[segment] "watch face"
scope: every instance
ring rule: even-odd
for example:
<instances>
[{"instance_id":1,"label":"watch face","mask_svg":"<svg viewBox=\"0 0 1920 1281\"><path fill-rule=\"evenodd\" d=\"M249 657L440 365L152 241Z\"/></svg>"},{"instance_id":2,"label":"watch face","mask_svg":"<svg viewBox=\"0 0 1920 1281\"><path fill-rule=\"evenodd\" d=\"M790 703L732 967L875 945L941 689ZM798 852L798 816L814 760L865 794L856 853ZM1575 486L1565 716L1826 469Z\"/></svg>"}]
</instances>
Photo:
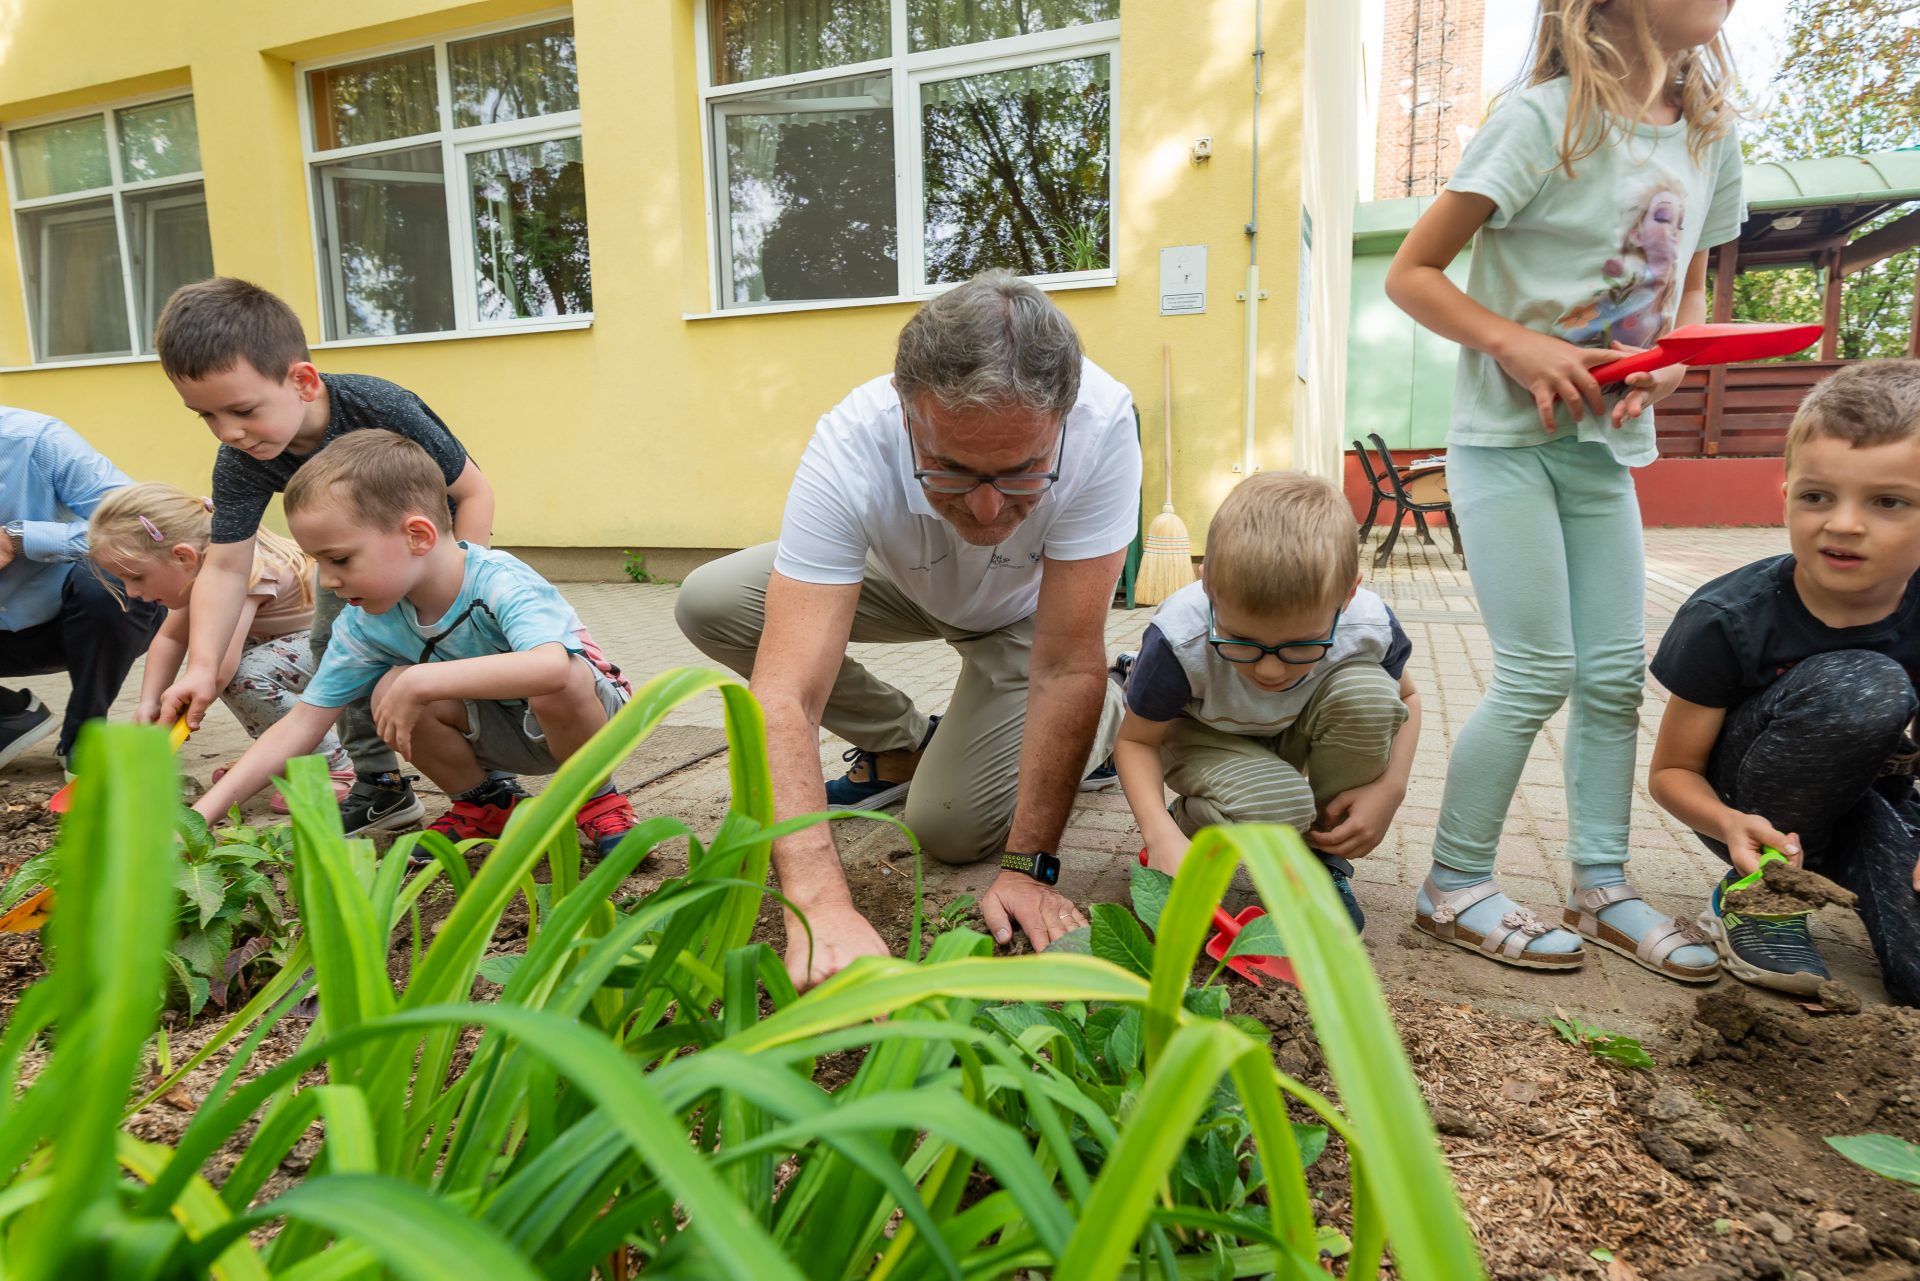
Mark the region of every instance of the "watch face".
<instances>
[{"instance_id":1,"label":"watch face","mask_svg":"<svg viewBox=\"0 0 1920 1281\"><path fill-rule=\"evenodd\" d=\"M1059 860L1056 856L1042 853L1035 856L1035 865L1033 871L1035 878L1050 886L1058 884L1060 868Z\"/></svg>"}]
</instances>

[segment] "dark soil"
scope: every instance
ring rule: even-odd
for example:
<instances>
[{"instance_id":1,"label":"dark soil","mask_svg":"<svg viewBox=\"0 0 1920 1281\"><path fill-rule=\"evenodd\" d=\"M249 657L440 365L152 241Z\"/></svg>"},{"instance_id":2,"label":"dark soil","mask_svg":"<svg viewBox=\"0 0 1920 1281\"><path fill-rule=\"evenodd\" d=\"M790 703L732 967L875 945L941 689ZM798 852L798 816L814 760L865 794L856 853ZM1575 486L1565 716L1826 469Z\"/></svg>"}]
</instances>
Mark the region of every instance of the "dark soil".
<instances>
[{"instance_id":1,"label":"dark soil","mask_svg":"<svg viewBox=\"0 0 1920 1281\"><path fill-rule=\"evenodd\" d=\"M56 789L55 785L35 786L9 782L0 785L0 886L8 880L20 863L50 847L57 833L58 817L45 809L46 802ZM0 934L0 1027L4 1025L25 989L45 974L38 933Z\"/></svg>"},{"instance_id":2,"label":"dark soil","mask_svg":"<svg viewBox=\"0 0 1920 1281\"><path fill-rule=\"evenodd\" d=\"M1920 1010L1872 1006L1857 1014L1810 1014L1784 1000L1732 984L1701 995L1694 1017L1678 1034L1677 1072L1661 1072L1656 1079L1677 1082L1641 1095L1637 1105L1650 1145L1666 1151L1677 1171L1708 1195L1723 1226L1707 1238L1708 1258L1671 1281L1732 1281L1772 1277L1910 1279L1920 1275L1920 1195L1853 1165L1823 1142L1824 1137L1874 1132L1920 1141L1920 1084L1913 1065L1920 1050Z\"/></svg>"},{"instance_id":3,"label":"dark soil","mask_svg":"<svg viewBox=\"0 0 1920 1281\"><path fill-rule=\"evenodd\" d=\"M1820 874L1782 862L1772 862L1763 867L1761 880L1746 888L1726 893L1725 904L1738 912L1753 915L1787 915L1816 910L1829 904L1850 909L1855 905L1856 895Z\"/></svg>"}]
</instances>

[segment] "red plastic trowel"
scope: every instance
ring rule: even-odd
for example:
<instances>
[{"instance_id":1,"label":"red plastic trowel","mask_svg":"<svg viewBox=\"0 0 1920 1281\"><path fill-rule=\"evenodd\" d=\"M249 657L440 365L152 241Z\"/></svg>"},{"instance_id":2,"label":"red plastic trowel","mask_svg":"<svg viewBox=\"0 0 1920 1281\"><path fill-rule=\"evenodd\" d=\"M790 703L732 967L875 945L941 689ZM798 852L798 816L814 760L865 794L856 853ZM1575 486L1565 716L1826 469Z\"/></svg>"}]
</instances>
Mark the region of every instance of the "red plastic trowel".
<instances>
[{"instance_id":1,"label":"red plastic trowel","mask_svg":"<svg viewBox=\"0 0 1920 1281\"><path fill-rule=\"evenodd\" d=\"M74 782L70 780L48 800L47 805L48 810L56 814L64 814L70 807ZM175 752L190 738L190 731L184 717L177 721L170 732L170 745Z\"/></svg>"},{"instance_id":2,"label":"red plastic trowel","mask_svg":"<svg viewBox=\"0 0 1920 1281\"><path fill-rule=\"evenodd\" d=\"M1623 382L1629 374L1656 370L1677 364L1699 365L1722 364L1787 355L1802 350L1819 339L1824 327L1819 324L1747 323L1706 323L1683 326L1670 331L1648 350L1594 367L1588 371L1601 386Z\"/></svg>"},{"instance_id":3,"label":"red plastic trowel","mask_svg":"<svg viewBox=\"0 0 1920 1281\"><path fill-rule=\"evenodd\" d=\"M1225 959L1227 953L1242 930L1252 921L1266 914L1262 906L1255 904L1245 908L1237 915L1229 915L1222 906L1216 905L1213 910L1213 922L1217 932L1205 944L1205 953L1216 962L1224 960L1229 970L1257 986L1261 985L1261 974L1299 988L1299 982L1289 959L1283 956L1263 956L1244 954ZM1148 850L1143 847L1138 856L1141 866L1148 865Z\"/></svg>"}]
</instances>

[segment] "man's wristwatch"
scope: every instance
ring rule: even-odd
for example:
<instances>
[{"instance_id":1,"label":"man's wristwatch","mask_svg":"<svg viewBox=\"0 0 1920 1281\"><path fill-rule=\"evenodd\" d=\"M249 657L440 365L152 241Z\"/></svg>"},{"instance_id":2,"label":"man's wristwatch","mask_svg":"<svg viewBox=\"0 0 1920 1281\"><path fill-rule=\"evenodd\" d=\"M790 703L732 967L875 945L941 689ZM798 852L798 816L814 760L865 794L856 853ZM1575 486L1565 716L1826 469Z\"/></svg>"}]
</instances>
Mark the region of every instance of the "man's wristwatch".
<instances>
[{"instance_id":1,"label":"man's wristwatch","mask_svg":"<svg viewBox=\"0 0 1920 1281\"><path fill-rule=\"evenodd\" d=\"M1060 861L1054 854L1045 852L1031 853L1006 852L1001 859L1001 866L1005 869L1024 873L1049 886L1057 885L1060 872Z\"/></svg>"},{"instance_id":2,"label":"man's wristwatch","mask_svg":"<svg viewBox=\"0 0 1920 1281\"><path fill-rule=\"evenodd\" d=\"M0 527L0 532L3 532L12 544L12 551L15 556L21 555L24 550L24 521L14 520Z\"/></svg>"}]
</instances>

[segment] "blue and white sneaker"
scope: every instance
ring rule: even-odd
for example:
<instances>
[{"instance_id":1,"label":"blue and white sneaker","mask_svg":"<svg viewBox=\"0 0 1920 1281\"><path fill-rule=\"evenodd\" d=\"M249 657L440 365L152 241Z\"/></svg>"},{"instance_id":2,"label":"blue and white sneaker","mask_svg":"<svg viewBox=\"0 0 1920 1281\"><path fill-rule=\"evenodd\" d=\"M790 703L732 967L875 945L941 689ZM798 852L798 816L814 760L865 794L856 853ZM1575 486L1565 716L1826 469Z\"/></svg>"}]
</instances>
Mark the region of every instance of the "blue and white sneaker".
<instances>
[{"instance_id":1,"label":"blue and white sneaker","mask_svg":"<svg viewBox=\"0 0 1920 1281\"><path fill-rule=\"evenodd\" d=\"M912 777L940 721L940 716L932 716L926 736L916 751L889 751L876 753L855 747L842 754L851 767L842 778L826 781L826 793L829 810L878 809L904 797L909 789Z\"/></svg>"},{"instance_id":2,"label":"blue and white sneaker","mask_svg":"<svg viewBox=\"0 0 1920 1281\"><path fill-rule=\"evenodd\" d=\"M1089 792L1107 789L1118 783L1117 771L1111 755L1104 762L1086 775L1079 784L1079 791Z\"/></svg>"},{"instance_id":3,"label":"blue and white sneaker","mask_svg":"<svg viewBox=\"0 0 1920 1281\"><path fill-rule=\"evenodd\" d=\"M1357 933L1363 932L1366 918L1363 910L1358 902L1351 885L1350 873L1344 872L1327 863L1327 870L1333 885Z\"/></svg>"},{"instance_id":4,"label":"blue and white sneaker","mask_svg":"<svg viewBox=\"0 0 1920 1281\"><path fill-rule=\"evenodd\" d=\"M1726 908L1722 894L1733 886L1735 875L1730 872L1713 890L1709 906L1696 921L1712 939L1726 971L1750 984L1799 995L1814 995L1820 984L1829 980L1831 975L1810 936L1807 912L1776 916L1743 914Z\"/></svg>"}]
</instances>

